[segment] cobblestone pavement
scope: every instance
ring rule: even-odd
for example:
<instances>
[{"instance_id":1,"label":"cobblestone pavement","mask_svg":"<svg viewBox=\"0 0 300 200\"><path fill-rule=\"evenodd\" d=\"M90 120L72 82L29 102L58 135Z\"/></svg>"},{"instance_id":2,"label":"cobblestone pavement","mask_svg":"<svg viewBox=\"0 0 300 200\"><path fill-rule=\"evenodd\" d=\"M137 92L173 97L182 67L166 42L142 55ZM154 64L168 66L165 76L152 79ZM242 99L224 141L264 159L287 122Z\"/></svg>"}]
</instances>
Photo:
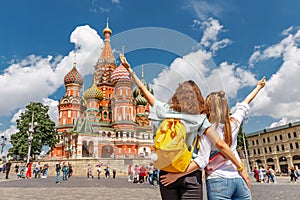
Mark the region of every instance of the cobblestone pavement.
<instances>
[{"instance_id":1,"label":"cobblestone pavement","mask_svg":"<svg viewBox=\"0 0 300 200\"><path fill-rule=\"evenodd\" d=\"M85 177L71 177L68 181L64 181L60 184L56 184L53 177L49 177L46 179L16 179L12 173L11 178L7 180L0 176L0 200L13 199L21 199L28 200L41 199L45 200L50 199L61 199L65 200L74 199L78 200L82 199L103 200L144 200L161 199L160 196L158 186L151 186L147 183L143 184L135 184L128 182L126 178L118 178L114 179L110 178L106 179L102 178L100 180L96 178L92 179L88 179ZM272 183L260 183L252 182L251 192L252 190L253 200L271 200L294 199L300 199L300 183L289 183L289 179L286 177L283 178L279 177L276 184Z\"/></svg>"}]
</instances>

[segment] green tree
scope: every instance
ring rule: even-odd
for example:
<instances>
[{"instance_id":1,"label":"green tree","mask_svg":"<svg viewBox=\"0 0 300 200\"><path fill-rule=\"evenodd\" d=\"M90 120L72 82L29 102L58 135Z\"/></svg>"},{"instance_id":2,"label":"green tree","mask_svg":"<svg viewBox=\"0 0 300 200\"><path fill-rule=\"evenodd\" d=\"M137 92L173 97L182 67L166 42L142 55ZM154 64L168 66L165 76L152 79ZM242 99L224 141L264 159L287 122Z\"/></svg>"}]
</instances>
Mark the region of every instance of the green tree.
<instances>
[{"instance_id":1,"label":"green tree","mask_svg":"<svg viewBox=\"0 0 300 200\"><path fill-rule=\"evenodd\" d=\"M237 149L239 153L240 151L240 156L245 156L244 151L245 151L245 147L246 145L246 150L247 150L249 145L247 137L245 133L244 131L243 133L243 124L240 125L242 126L240 126L238 135L237 140ZM243 135L245 140L245 144L244 146Z\"/></svg>"},{"instance_id":2,"label":"green tree","mask_svg":"<svg viewBox=\"0 0 300 200\"><path fill-rule=\"evenodd\" d=\"M30 141L29 140L30 130L32 134L31 147L30 157L37 153L40 154L42 150L43 146L48 146L52 149L58 141L56 138L56 133L55 124L50 118L48 114L49 107L42 104L38 102L32 102L26 106L26 109L24 113L21 113L20 117L16 120L18 132L11 136L11 143L13 147L9 149L9 153L13 155L19 155L23 160L28 154L28 149ZM34 122L34 125L31 123Z\"/></svg>"}]
</instances>

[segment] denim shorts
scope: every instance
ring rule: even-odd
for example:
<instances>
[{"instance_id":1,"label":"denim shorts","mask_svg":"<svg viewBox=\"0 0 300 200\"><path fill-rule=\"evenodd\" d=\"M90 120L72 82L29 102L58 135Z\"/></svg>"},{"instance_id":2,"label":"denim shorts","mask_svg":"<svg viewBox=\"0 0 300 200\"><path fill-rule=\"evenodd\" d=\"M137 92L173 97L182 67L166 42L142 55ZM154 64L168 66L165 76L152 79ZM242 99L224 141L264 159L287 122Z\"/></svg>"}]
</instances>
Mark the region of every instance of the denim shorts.
<instances>
[{"instance_id":1,"label":"denim shorts","mask_svg":"<svg viewBox=\"0 0 300 200\"><path fill-rule=\"evenodd\" d=\"M207 192L208 200L223 200L227 199L238 200L251 200L251 192L250 190L247 186L245 181L241 178L211 178L213 179L208 179L206 183L207 185Z\"/></svg>"}]
</instances>

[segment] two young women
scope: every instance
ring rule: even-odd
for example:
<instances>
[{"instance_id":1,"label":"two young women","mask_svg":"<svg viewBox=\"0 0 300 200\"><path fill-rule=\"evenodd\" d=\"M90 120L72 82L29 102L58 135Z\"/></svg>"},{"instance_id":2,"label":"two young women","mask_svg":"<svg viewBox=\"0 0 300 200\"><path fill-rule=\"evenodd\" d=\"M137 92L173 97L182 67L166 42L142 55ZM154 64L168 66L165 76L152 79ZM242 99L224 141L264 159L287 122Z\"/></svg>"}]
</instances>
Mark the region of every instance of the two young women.
<instances>
[{"instance_id":1,"label":"two young women","mask_svg":"<svg viewBox=\"0 0 300 200\"><path fill-rule=\"evenodd\" d=\"M120 60L123 66L128 70L136 84L140 89L148 102L152 107L149 117L154 120L162 120L166 118L178 118L183 122L186 128L187 135L186 142L188 146L192 145L196 137L205 134L214 145L219 149L222 154L232 161L241 177L245 180L249 188L250 186L249 177L242 164L234 155L227 144L223 141L207 119L206 114L207 112L201 92L197 85L192 81L187 81L179 85L174 94L168 103L163 103L158 100L148 91L146 87L139 79L131 68L124 55L120 54ZM161 198L166 200L197 199L202 200L202 175L199 167L203 162L201 156L193 157L193 159L185 172L181 173L181 177L177 178L170 183L166 182L165 176L170 174L172 174L161 170L160 173L160 179L162 179L160 186ZM205 148L202 145L201 148Z\"/></svg>"},{"instance_id":2,"label":"two young women","mask_svg":"<svg viewBox=\"0 0 300 200\"><path fill-rule=\"evenodd\" d=\"M228 144L236 157L240 159L236 150L238 133L242 122L249 111L249 103L255 98L258 93L265 85L265 77L258 81L256 88L241 102L237 104L235 112L230 116L227 99L224 92L214 92L208 95L205 102L208 109L208 120L211 122L221 138ZM236 170L235 166L228 160L217 166L217 168L207 174L207 192L208 200L232 199L247 200L251 200L251 192ZM215 155L218 150L206 136L201 137L201 145L207 146L209 143L209 148L199 150L199 157L202 163L198 166L205 166L209 161L210 155ZM165 179L162 181L168 184L183 175L179 173L176 174L170 173L163 177Z\"/></svg>"}]
</instances>

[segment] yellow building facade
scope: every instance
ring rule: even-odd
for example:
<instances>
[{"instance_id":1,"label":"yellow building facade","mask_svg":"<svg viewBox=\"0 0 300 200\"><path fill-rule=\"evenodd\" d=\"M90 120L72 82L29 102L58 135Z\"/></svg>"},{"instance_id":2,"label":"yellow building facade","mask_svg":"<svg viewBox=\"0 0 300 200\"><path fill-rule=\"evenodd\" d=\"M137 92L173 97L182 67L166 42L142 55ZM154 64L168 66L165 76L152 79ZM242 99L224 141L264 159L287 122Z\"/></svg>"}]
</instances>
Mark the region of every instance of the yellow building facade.
<instances>
[{"instance_id":1,"label":"yellow building facade","mask_svg":"<svg viewBox=\"0 0 300 200\"><path fill-rule=\"evenodd\" d=\"M286 125L280 126L273 128L265 129L257 132L251 133L247 135L249 144L248 151L248 155L250 167L253 172L255 166L262 166L265 168L270 165L274 169L284 174L288 173L288 169L293 166L298 166L300 169L300 121L298 122L290 123Z\"/></svg>"}]
</instances>

